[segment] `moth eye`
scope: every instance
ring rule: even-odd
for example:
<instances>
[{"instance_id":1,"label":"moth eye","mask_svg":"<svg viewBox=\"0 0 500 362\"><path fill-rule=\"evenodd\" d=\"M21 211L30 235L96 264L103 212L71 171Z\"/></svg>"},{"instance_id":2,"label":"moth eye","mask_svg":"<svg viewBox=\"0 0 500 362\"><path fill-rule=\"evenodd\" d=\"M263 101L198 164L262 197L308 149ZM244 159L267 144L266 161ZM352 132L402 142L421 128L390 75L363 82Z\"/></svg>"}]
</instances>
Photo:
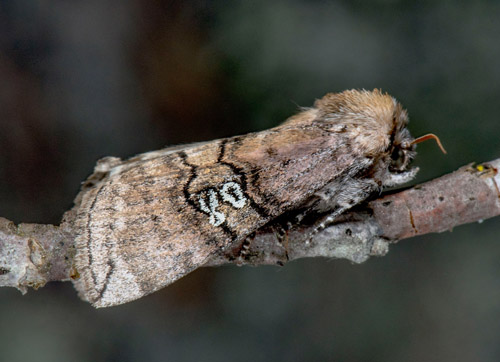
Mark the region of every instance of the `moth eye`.
<instances>
[{"instance_id":1,"label":"moth eye","mask_svg":"<svg viewBox=\"0 0 500 362\"><path fill-rule=\"evenodd\" d=\"M406 154L403 149L399 147L395 147L392 151L390 157L391 157L391 161L389 167L390 171L402 171L405 167L406 163Z\"/></svg>"},{"instance_id":2,"label":"moth eye","mask_svg":"<svg viewBox=\"0 0 500 362\"><path fill-rule=\"evenodd\" d=\"M401 149L399 148L394 148L391 154L391 159L394 161L396 161L400 159L403 155L403 153Z\"/></svg>"}]
</instances>

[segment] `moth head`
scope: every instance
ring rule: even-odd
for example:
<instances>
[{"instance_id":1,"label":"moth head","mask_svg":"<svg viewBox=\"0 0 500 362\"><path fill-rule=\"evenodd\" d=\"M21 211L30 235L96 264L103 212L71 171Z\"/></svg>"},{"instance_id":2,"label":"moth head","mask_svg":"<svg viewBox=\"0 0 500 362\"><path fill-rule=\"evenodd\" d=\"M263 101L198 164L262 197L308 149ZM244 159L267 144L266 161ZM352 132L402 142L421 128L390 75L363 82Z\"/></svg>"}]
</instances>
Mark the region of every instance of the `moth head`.
<instances>
[{"instance_id":1,"label":"moth head","mask_svg":"<svg viewBox=\"0 0 500 362\"><path fill-rule=\"evenodd\" d=\"M384 160L389 172L394 173L401 173L407 170L411 161L416 156L414 141L407 127L408 121L407 112L403 109L399 103L395 103L392 119L392 129L390 129L388 136L388 142L386 150L382 154L386 160Z\"/></svg>"},{"instance_id":2,"label":"moth head","mask_svg":"<svg viewBox=\"0 0 500 362\"><path fill-rule=\"evenodd\" d=\"M409 181L413 178L418 170L417 168L410 168L410 163L416 154L415 149L418 143L431 139L435 140L443 153L447 153L436 135L432 134L427 134L415 139L411 136L407 127L408 121L407 113L398 102L394 99L394 109L392 119L392 128L388 136L389 142L386 150L382 154L382 163L385 170L389 172L382 172L380 179L383 186L392 186Z\"/></svg>"},{"instance_id":3,"label":"moth head","mask_svg":"<svg viewBox=\"0 0 500 362\"><path fill-rule=\"evenodd\" d=\"M407 128L408 122L408 116L406 111L398 101L387 93L374 89L373 91L361 90L349 90L338 93L330 93L315 102L314 106L290 118L284 125L295 125L315 123L321 123L322 128L326 127L334 134L341 138L349 147L349 152L357 157L371 159L372 169L366 173L382 186L392 186L406 182L412 179L419 169L410 167L411 160L416 156L415 144L431 138L435 139L440 147L445 152L436 136L431 134L414 139Z\"/></svg>"},{"instance_id":4,"label":"moth head","mask_svg":"<svg viewBox=\"0 0 500 362\"><path fill-rule=\"evenodd\" d=\"M362 90L350 90L339 93L330 93L315 102L315 117L331 124L333 129L347 133L353 153L374 159L372 175L381 186L392 186L406 182L412 179L419 169L410 167L411 160L416 156L415 148L417 143L430 139L436 140L441 150L445 152L436 135L430 134L414 139L407 128L408 122L408 113L396 99L377 89L372 91Z\"/></svg>"}]
</instances>

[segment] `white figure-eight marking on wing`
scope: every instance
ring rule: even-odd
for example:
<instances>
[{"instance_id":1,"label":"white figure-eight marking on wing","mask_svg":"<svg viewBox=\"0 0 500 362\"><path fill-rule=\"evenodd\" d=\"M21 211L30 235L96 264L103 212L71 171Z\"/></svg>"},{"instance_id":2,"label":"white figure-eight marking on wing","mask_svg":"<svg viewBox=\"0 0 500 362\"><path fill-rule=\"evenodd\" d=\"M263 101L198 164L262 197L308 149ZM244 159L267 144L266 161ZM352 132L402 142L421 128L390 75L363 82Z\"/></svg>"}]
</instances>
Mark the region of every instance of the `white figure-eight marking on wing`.
<instances>
[{"instance_id":1,"label":"white figure-eight marking on wing","mask_svg":"<svg viewBox=\"0 0 500 362\"><path fill-rule=\"evenodd\" d=\"M223 212L219 211L220 201L221 201L230 205L236 209L242 209L246 204L247 200L240 185L237 183L232 181L226 183L218 190L212 188L203 191L198 194L199 206L201 211L209 215L209 223L214 226L219 226L226 221L226 216Z\"/></svg>"}]
</instances>

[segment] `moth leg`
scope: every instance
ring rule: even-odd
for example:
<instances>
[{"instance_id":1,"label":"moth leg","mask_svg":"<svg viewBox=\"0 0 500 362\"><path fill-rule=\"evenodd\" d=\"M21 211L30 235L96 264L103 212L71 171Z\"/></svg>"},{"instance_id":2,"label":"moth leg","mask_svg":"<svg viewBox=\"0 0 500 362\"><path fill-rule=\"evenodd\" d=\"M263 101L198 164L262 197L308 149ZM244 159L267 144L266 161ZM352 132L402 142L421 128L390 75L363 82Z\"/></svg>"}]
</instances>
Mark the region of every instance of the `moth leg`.
<instances>
[{"instance_id":1,"label":"moth leg","mask_svg":"<svg viewBox=\"0 0 500 362\"><path fill-rule=\"evenodd\" d=\"M237 257L236 260L236 265L243 265L244 261L247 259L250 254L250 248L251 240L254 236L254 234L251 234L243 240L242 244Z\"/></svg>"},{"instance_id":2,"label":"moth leg","mask_svg":"<svg viewBox=\"0 0 500 362\"><path fill-rule=\"evenodd\" d=\"M305 243L309 244L315 235L333 224L338 217L346 211L365 200L372 191L378 187L373 181L365 182L361 181L352 182L351 186L355 187L351 189L347 186L344 192L339 194L335 197L337 201L334 207L329 211L329 215L324 218L315 228L311 233Z\"/></svg>"},{"instance_id":3,"label":"moth leg","mask_svg":"<svg viewBox=\"0 0 500 362\"><path fill-rule=\"evenodd\" d=\"M380 189L380 185L372 179L359 179L352 177L348 177L340 182L328 184L324 189L317 193L319 201L314 210L320 212L329 212L329 215L324 218L315 228L305 242L307 245L320 232L333 224L340 215L354 206L359 204L365 200L372 193Z\"/></svg>"},{"instance_id":4,"label":"moth leg","mask_svg":"<svg viewBox=\"0 0 500 362\"><path fill-rule=\"evenodd\" d=\"M285 260L289 262L289 257L288 253L289 247L289 238L288 233L292 225L292 223L291 222L287 222L286 226L280 223L278 223L274 225L273 226L274 231L279 243L283 246L285 253Z\"/></svg>"},{"instance_id":5,"label":"moth leg","mask_svg":"<svg viewBox=\"0 0 500 362\"><path fill-rule=\"evenodd\" d=\"M320 232L333 224L339 215L343 213L346 209L347 208L343 208L343 209L338 210L330 214L326 217L316 226L307 239L306 238L305 244L309 244L314 237Z\"/></svg>"},{"instance_id":6,"label":"moth leg","mask_svg":"<svg viewBox=\"0 0 500 362\"><path fill-rule=\"evenodd\" d=\"M277 265L282 266L289 261L289 231L293 224L289 221L284 224L284 220L280 220L265 227L266 232L271 232L276 237L280 250L273 251L271 258L275 258ZM233 259L237 265L242 265L252 261L252 257L257 256L254 254L260 252L261 247L257 245L251 248L253 240L256 234L255 232L246 237L237 249L233 253Z\"/></svg>"}]
</instances>

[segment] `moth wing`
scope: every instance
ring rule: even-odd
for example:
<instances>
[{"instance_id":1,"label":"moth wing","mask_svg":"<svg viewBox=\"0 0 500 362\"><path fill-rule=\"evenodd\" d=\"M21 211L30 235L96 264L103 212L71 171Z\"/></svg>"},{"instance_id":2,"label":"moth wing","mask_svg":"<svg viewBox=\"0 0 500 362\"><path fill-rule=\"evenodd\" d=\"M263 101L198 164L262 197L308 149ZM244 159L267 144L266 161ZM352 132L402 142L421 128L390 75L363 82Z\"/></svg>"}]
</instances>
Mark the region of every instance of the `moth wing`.
<instances>
[{"instance_id":1,"label":"moth wing","mask_svg":"<svg viewBox=\"0 0 500 362\"><path fill-rule=\"evenodd\" d=\"M75 231L77 229L75 266L80 278L74 282L80 296L97 307L106 307L131 301L164 287L204 264L210 256L219 251L232 241L222 228L206 228L209 219L207 215L196 210L186 202L186 188L193 176L193 166L189 165L177 150L167 149L161 153L141 155L124 162L110 162L107 170L102 161L89 179L98 179L97 168L105 177L91 188L82 191L78 198L80 203L75 221ZM194 149L202 146L208 156L212 151L212 146L195 145Z\"/></svg>"}]
</instances>

